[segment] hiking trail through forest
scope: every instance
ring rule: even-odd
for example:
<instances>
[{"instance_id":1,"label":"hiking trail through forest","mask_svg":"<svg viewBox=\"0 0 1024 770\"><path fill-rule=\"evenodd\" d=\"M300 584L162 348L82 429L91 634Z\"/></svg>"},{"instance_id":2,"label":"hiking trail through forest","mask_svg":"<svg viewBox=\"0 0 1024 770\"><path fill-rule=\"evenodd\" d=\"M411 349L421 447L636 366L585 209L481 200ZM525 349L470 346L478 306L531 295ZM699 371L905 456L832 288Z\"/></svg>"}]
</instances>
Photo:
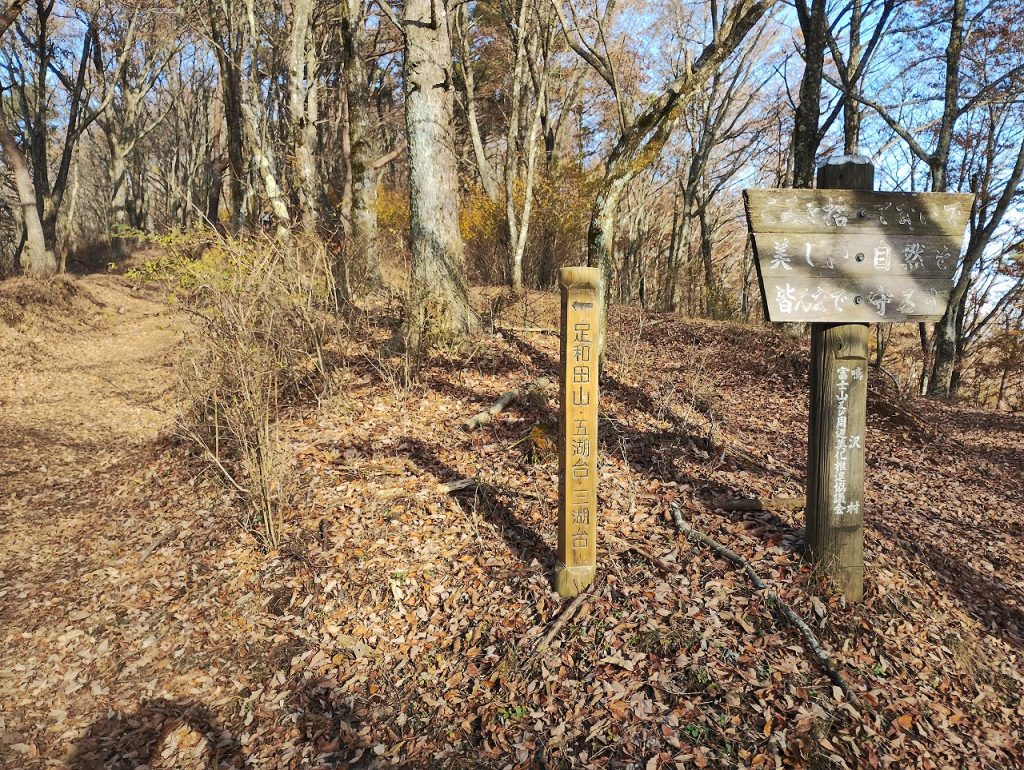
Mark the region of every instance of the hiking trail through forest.
<instances>
[{"instance_id":1,"label":"hiking trail through forest","mask_svg":"<svg viewBox=\"0 0 1024 770\"><path fill-rule=\"evenodd\" d=\"M243 529L240 500L174 433L176 377L189 322L161 293L111 274L8 284L0 297L0 769L153 770L433 767L556 768L978 767L1020 768L1024 637L1022 416L972 410L925 399L898 399L876 382L869 393L865 602L850 606L821 588L801 558L802 512L724 511L715 499L800 496L806 447L806 339L771 328L689 320L614 305L609 314L609 362L601 383L598 578L580 603L561 602L551 591L558 463L525 445L555 414L553 393L512 403L481 431L458 428L500 394L557 372L557 295L533 291L515 299L503 331L482 335L465 349L428 360L415 384L404 387L380 354L399 322L399 306L375 306L347 330L331 390L314 402L288 403L279 423L290 486L282 548L265 553ZM670 512L679 507L687 523L745 557L813 629L865 706L856 709L813 661L799 637L737 568L675 532Z\"/></svg>"}]
</instances>

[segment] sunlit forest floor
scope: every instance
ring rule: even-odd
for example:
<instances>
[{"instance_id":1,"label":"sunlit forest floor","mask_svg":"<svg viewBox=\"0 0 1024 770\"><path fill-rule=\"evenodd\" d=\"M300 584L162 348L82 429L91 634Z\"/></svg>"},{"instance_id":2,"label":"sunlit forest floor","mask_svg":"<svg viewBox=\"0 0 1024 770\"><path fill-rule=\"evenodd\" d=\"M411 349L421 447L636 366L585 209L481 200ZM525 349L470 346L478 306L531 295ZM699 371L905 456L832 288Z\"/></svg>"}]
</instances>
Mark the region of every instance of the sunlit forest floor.
<instances>
[{"instance_id":1,"label":"sunlit forest floor","mask_svg":"<svg viewBox=\"0 0 1024 770\"><path fill-rule=\"evenodd\" d=\"M0 761L3 768L93 768L659 767L1021 767L1024 677L1024 417L968 410L925 400L895 402L876 381L869 393L865 602L850 607L827 595L800 561L802 512L727 513L714 500L802 495L806 442L806 341L771 329L692 321L615 307L610 316L608 366L602 383L599 574L593 589L556 630L568 605L551 592L558 464L532 429L557 417L554 389L547 403L515 403L485 429L465 434L458 426L504 392L557 369L557 298L533 292L507 306L472 345L432 360L409 388L380 353L399 308L378 305L356 321L334 387L318 402L293 404L283 424L292 483L283 548L267 555L242 529L235 496L174 435L174 366L186 320L156 293L116 276L91 276L46 287L16 282L0 287ZM669 513L675 503L690 524L745 556L814 629L864 704L855 708L815 663L798 635L734 566L675 533ZM448 493L446 483L470 478L478 482ZM494 291L476 294L482 308Z\"/></svg>"}]
</instances>

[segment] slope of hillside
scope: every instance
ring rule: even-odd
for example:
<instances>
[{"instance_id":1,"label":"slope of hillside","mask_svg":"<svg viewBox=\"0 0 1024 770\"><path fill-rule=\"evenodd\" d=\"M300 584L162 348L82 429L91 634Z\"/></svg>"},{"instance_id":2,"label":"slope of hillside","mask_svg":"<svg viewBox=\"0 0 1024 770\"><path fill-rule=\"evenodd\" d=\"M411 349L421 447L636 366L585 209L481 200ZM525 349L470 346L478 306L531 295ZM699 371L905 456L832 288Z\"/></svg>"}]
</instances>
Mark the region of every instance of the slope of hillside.
<instances>
[{"instance_id":1,"label":"slope of hillside","mask_svg":"<svg viewBox=\"0 0 1024 770\"><path fill-rule=\"evenodd\" d=\"M239 510L231 494L172 439L169 410L130 411L160 404L156 384L169 381L175 319L114 278L103 278L104 302L125 312L47 327L35 347L25 344L27 317L0 331L2 364L33 387L4 386L0 528L0 764L9 768L659 767L1022 767L1024 607L1024 418L919 401L894 405L879 388L869 395L866 602L853 607L829 598L800 560L802 513L730 513L714 506L721 498L797 496L802 490L807 393L805 341L778 331L612 309L608 363L602 386L599 577L581 601L569 604L552 593L557 462L530 448L531 429L555 416L554 391L547 403L516 403L485 428L465 434L458 425L508 389L556 370L555 296L534 293L501 308L497 292L480 292L487 333L425 367L418 384L403 388L398 365L381 354L393 318L386 308L357 323L335 391L319 404L295 405L285 423L294 493L287 511L288 543L278 552L262 555L238 526ZM690 524L746 557L816 631L863 704L855 708L816 664L799 636L734 566L675 533L669 516L676 505ZM65 385L81 371L106 373L111 388L86 397ZM135 362L103 353L133 348L148 351ZM146 430L117 431L147 420Z\"/></svg>"}]
</instances>

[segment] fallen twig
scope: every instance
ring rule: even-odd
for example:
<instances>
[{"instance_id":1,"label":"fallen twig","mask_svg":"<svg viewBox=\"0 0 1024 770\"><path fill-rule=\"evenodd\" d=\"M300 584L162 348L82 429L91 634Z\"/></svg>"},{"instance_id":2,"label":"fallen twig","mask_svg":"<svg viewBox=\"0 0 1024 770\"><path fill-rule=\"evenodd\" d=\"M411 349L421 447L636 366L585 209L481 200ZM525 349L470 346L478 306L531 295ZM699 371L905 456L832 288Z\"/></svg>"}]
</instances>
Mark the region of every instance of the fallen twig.
<instances>
[{"instance_id":1,"label":"fallen twig","mask_svg":"<svg viewBox=\"0 0 1024 770\"><path fill-rule=\"evenodd\" d=\"M777 497L775 498L722 498L712 501L709 506L713 509L718 509L728 511L790 511L805 508L805 497Z\"/></svg>"},{"instance_id":2,"label":"fallen twig","mask_svg":"<svg viewBox=\"0 0 1024 770\"><path fill-rule=\"evenodd\" d=\"M450 494L472 488L481 490L495 492L494 488L478 477L467 478L440 483L440 490L445 493ZM543 499L538 493L527 490L515 490L514 496L527 497L538 500Z\"/></svg>"},{"instance_id":3,"label":"fallen twig","mask_svg":"<svg viewBox=\"0 0 1024 770\"><path fill-rule=\"evenodd\" d=\"M665 572L673 574L682 574L684 570L680 565L669 562L639 546L628 542L616 536L605 533L603 538L619 547L620 553L629 552L633 552Z\"/></svg>"},{"instance_id":4,"label":"fallen twig","mask_svg":"<svg viewBox=\"0 0 1024 770\"><path fill-rule=\"evenodd\" d=\"M553 624L549 631L535 649L533 655L539 655L546 651L550 644L557 636L561 630L572 616L576 613L581 605L588 597L588 589L584 589L562 612Z\"/></svg>"},{"instance_id":5,"label":"fallen twig","mask_svg":"<svg viewBox=\"0 0 1024 770\"><path fill-rule=\"evenodd\" d=\"M724 545L695 529L683 521L679 508L673 504L672 509L672 517L678 531L689 539L697 541L709 548L721 557L740 567L757 590L770 591L770 597L785 619L799 631L814 658L836 686L840 688L850 703L861 708L862 703L847 681L833 664L830 656L812 630L779 594L777 589L769 587L756 572L750 562Z\"/></svg>"},{"instance_id":6,"label":"fallen twig","mask_svg":"<svg viewBox=\"0 0 1024 770\"><path fill-rule=\"evenodd\" d=\"M143 564L157 549L177 538L180 532L180 528L175 526L168 529L163 532L146 548L140 552L139 559L139 565Z\"/></svg>"},{"instance_id":7,"label":"fallen twig","mask_svg":"<svg viewBox=\"0 0 1024 770\"><path fill-rule=\"evenodd\" d=\"M462 425L463 430L469 432L481 427L491 422L495 416L505 409L514 400L521 397L534 390L542 390L550 385L550 381L543 377L523 385L519 389L505 392L489 407L464 421Z\"/></svg>"},{"instance_id":8,"label":"fallen twig","mask_svg":"<svg viewBox=\"0 0 1024 770\"><path fill-rule=\"evenodd\" d=\"M449 494L454 492L463 490L472 487L481 485L482 483L479 478L473 477L474 478L469 478L442 483L441 486L442 491Z\"/></svg>"},{"instance_id":9,"label":"fallen twig","mask_svg":"<svg viewBox=\"0 0 1024 770\"><path fill-rule=\"evenodd\" d=\"M499 331L503 331L517 333L527 333L553 335L557 336L559 334L558 330L551 329L544 327L516 326L502 325L496 325L493 327Z\"/></svg>"}]
</instances>

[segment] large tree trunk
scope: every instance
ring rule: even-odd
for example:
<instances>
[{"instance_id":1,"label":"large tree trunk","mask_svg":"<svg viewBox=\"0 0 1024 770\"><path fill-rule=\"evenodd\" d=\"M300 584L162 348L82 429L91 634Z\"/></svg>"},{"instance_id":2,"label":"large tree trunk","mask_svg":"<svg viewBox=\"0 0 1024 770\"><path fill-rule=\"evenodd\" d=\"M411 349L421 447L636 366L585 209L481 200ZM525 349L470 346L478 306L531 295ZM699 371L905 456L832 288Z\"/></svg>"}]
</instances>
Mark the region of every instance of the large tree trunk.
<instances>
[{"instance_id":1,"label":"large tree trunk","mask_svg":"<svg viewBox=\"0 0 1024 770\"><path fill-rule=\"evenodd\" d=\"M23 220L25 243L25 250L21 260L23 270L27 273L35 275L49 275L57 272L57 264L54 251L47 249L41 220L39 214L32 176L24 155L12 134L7 129L4 116L0 112L0 145L13 171Z\"/></svg>"},{"instance_id":2,"label":"large tree trunk","mask_svg":"<svg viewBox=\"0 0 1024 770\"><path fill-rule=\"evenodd\" d=\"M944 110L937 137L936 149L929 163L932 176L932 191L943 192L947 189L949 156L958 113L960 70L965 34L966 0L953 0L950 35L945 54L946 65L944 89ZM961 307L970 283L970 272L981 253L971 243L960 269L960 275L951 295L943 317L935 326L933 347L934 353L931 375L928 382L928 393L933 396L948 397L952 395L951 388L954 372L957 367L958 331L961 325Z\"/></svg>"},{"instance_id":3,"label":"large tree trunk","mask_svg":"<svg viewBox=\"0 0 1024 770\"><path fill-rule=\"evenodd\" d=\"M605 336L605 314L612 274L612 261L615 232L615 221L620 199L625 188L636 172L619 175L607 175L596 196L592 207L587 239L588 259L588 266L600 268L601 272L601 282L598 293L601 304L599 316L600 324L598 339L598 353L603 355Z\"/></svg>"},{"instance_id":4,"label":"large tree trunk","mask_svg":"<svg viewBox=\"0 0 1024 770\"><path fill-rule=\"evenodd\" d=\"M56 257L59 234L58 229L58 220L60 205L62 201L62 196L49 195L43 197L43 208L41 218L42 232L47 253L52 255L58 270L62 270L63 256L59 263Z\"/></svg>"},{"instance_id":5,"label":"large tree trunk","mask_svg":"<svg viewBox=\"0 0 1024 770\"><path fill-rule=\"evenodd\" d=\"M933 343L934 361L931 375L928 381L928 393L933 396L949 397L954 395L951 389L954 371L957 367L958 336L958 321L961 305L960 299L966 296L967 286L960 286L964 281L960 279L954 287L944 316L935 326ZM969 272L969 267L965 264L964 269Z\"/></svg>"},{"instance_id":6,"label":"large tree trunk","mask_svg":"<svg viewBox=\"0 0 1024 770\"><path fill-rule=\"evenodd\" d=\"M412 261L406 319L406 333L410 350L416 357L436 341L460 336L474 327L474 317L468 301L464 252L459 225L458 183L453 130L453 84L451 74L452 58L445 0L408 0L405 6L405 33L406 123L409 143L410 229Z\"/></svg>"}]
</instances>

